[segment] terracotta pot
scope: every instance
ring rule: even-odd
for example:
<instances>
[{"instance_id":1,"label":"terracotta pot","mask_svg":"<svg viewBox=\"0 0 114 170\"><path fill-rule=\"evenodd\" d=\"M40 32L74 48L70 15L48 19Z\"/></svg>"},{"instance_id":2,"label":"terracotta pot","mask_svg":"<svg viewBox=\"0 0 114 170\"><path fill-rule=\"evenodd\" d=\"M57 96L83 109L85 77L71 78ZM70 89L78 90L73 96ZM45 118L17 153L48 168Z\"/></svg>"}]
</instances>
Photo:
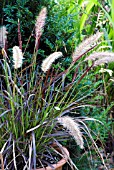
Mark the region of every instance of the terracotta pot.
<instances>
[{"instance_id":1,"label":"terracotta pot","mask_svg":"<svg viewBox=\"0 0 114 170\"><path fill-rule=\"evenodd\" d=\"M49 166L48 166L44 168L38 168L35 170L62 170L63 165L67 162L69 155L69 154L68 150L64 147L62 147L65 153L64 156L64 158L63 158L55 164L53 164L51 165L55 168L53 169ZM60 152L61 152L59 148L55 149Z\"/></svg>"}]
</instances>

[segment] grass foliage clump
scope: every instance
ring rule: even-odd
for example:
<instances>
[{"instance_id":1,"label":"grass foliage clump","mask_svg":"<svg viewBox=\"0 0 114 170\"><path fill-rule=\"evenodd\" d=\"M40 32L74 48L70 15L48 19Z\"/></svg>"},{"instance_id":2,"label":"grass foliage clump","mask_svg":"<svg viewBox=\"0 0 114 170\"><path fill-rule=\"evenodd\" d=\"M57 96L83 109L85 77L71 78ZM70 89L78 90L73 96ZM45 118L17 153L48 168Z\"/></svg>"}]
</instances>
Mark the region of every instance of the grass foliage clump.
<instances>
[{"instance_id":1,"label":"grass foliage clump","mask_svg":"<svg viewBox=\"0 0 114 170\"><path fill-rule=\"evenodd\" d=\"M92 60L91 66L85 67L86 61L83 60L83 56L87 55L88 52L94 51L98 41L103 34L99 32L82 42L76 49L72 56L72 61L67 69L62 71L61 72L53 67L53 62L58 62L54 60L60 60L63 56L62 52L55 52L51 54L42 62L38 60L38 49L40 40L45 22L47 12L44 7L38 16L35 29L34 52L31 58L31 64L29 65L24 64L24 54L21 49L20 46L21 39L19 39L19 47L15 46L13 48L13 60L6 55L4 47L2 47L2 59L0 59L1 68L0 81L0 129L1 127L0 136L0 142L2 168L10 169L19 169L19 167L23 167L23 169L35 169L40 164L48 164L50 163L43 158L52 158L51 144L55 142L59 147L61 141L67 140L69 135L73 137L78 145L82 148L84 147L84 143L85 133L89 136L99 155L100 154L98 148L91 135L86 123L87 118L71 118L70 114L78 108L85 107L89 103L88 100L94 92L94 88L99 85L97 81L94 85L81 84L82 80L84 82L86 76L91 69L96 65L112 61L110 58L111 54L106 53L108 61L102 60L94 56L97 61L90 57L87 57L86 60ZM104 162L101 154L100 156L104 165ZM39 24L38 22L42 20L43 17L43 22ZM18 27L18 33L20 36L20 31ZM97 52L97 56L102 54ZM70 73L72 75L69 80ZM95 119L87 119L91 121ZM79 70L81 66L83 69Z\"/></svg>"}]
</instances>

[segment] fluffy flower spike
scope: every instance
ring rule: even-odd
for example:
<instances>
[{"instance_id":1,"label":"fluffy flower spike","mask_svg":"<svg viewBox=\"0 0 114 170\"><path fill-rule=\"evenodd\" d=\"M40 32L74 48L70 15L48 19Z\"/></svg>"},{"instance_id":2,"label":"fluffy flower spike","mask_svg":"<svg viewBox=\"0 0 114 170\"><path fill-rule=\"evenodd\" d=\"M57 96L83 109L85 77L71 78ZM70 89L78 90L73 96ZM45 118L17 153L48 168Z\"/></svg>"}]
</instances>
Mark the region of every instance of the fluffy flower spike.
<instances>
[{"instance_id":1,"label":"fluffy flower spike","mask_svg":"<svg viewBox=\"0 0 114 170\"><path fill-rule=\"evenodd\" d=\"M17 69L21 67L22 65L23 55L21 50L18 46L14 46L13 49L13 56L14 68Z\"/></svg>"},{"instance_id":2,"label":"fluffy flower spike","mask_svg":"<svg viewBox=\"0 0 114 170\"><path fill-rule=\"evenodd\" d=\"M9 32L6 31L6 27L5 26L1 26L3 27L0 27L0 47L1 47L5 49L5 45L7 37L7 33Z\"/></svg>"},{"instance_id":3,"label":"fluffy flower spike","mask_svg":"<svg viewBox=\"0 0 114 170\"><path fill-rule=\"evenodd\" d=\"M94 45L93 44L97 43L100 38L103 34L102 32L97 32L97 33L93 35L88 38L87 38L77 47L72 56L73 61L76 61L79 57L80 56L81 56L85 53L90 49L92 49L90 48Z\"/></svg>"},{"instance_id":4,"label":"fluffy flower spike","mask_svg":"<svg viewBox=\"0 0 114 170\"><path fill-rule=\"evenodd\" d=\"M81 131L79 127L79 124L75 122L76 121L72 118L68 116L65 116L63 117L58 118L58 122L64 126L62 127L65 127L68 131L71 136L74 137L75 141L76 141L77 145L79 145L82 150L84 147L84 143Z\"/></svg>"},{"instance_id":5,"label":"fluffy flower spike","mask_svg":"<svg viewBox=\"0 0 114 170\"><path fill-rule=\"evenodd\" d=\"M42 34L45 23L46 18L47 14L47 9L44 7L39 14L36 21L35 28L35 32L36 36L35 45L36 50L38 50L39 41Z\"/></svg>"},{"instance_id":6,"label":"fluffy flower spike","mask_svg":"<svg viewBox=\"0 0 114 170\"><path fill-rule=\"evenodd\" d=\"M60 52L55 52L50 55L43 61L42 66L42 71L45 72L49 70L53 62L57 59L61 57L62 57L62 53Z\"/></svg>"}]
</instances>

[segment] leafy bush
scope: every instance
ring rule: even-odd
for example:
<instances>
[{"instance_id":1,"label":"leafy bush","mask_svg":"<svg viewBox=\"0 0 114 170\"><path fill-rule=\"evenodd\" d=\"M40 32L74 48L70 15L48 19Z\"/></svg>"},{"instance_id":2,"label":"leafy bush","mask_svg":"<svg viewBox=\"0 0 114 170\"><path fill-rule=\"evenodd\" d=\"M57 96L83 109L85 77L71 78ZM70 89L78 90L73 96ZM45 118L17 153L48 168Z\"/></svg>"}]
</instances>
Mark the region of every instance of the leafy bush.
<instances>
[{"instance_id":1,"label":"leafy bush","mask_svg":"<svg viewBox=\"0 0 114 170\"><path fill-rule=\"evenodd\" d=\"M31 34L32 31L34 26L35 16L37 16L38 12L41 10L42 6L47 6L48 12L48 17L46 23L45 32L42 37L41 40L39 53L43 56L48 55L54 51L60 50L61 51L66 55L68 56L73 52L76 45L80 41L79 26L79 12L78 7L74 0L70 1L67 0L64 5L63 1L56 3L52 0L50 2L44 1L34 1L34 3L28 0L24 1L17 1L15 2L13 1L5 4L4 11L4 23L6 26L9 34L8 38L8 42L9 48L12 48L15 44L18 45L18 39L17 34L13 35L13 32L17 32L18 18L20 21L21 31L22 37L26 37L22 40L23 48L25 48L28 39ZM32 50L34 46L33 44L34 38L34 33L33 31L33 35L28 45L29 51L29 53L26 53L27 59L29 61L30 56L33 52ZM68 58L69 61L69 57L65 59L67 64L67 60Z\"/></svg>"}]
</instances>

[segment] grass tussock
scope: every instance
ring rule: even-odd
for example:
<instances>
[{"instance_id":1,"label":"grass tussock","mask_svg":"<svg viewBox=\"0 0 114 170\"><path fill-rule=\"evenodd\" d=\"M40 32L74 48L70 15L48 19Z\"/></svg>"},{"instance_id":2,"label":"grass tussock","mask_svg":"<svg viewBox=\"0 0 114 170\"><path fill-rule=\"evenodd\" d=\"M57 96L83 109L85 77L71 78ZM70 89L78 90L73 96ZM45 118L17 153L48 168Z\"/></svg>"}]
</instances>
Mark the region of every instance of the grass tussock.
<instances>
[{"instance_id":1,"label":"grass tussock","mask_svg":"<svg viewBox=\"0 0 114 170\"><path fill-rule=\"evenodd\" d=\"M89 100L95 91L99 84L98 82L91 85L89 83L89 88L88 88L86 76L93 67L101 64L113 61L113 53L104 52L104 53L99 52L91 54L91 55L81 62L77 59L79 59L86 54L92 50L92 53L96 45L92 45L97 42L103 34L103 33L98 32L85 40L77 47L72 56L72 61L70 65L66 70L61 68L60 70L53 68L51 71L51 67L54 61L62 56L62 52L55 52L47 57L42 62L38 60L36 51L38 50L40 39L45 23L47 13L47 9L43 8L40 13L37 19L35 26L35 32L36 36L34 40L35 42L35 48L34 52L31 56L31 64L23 69L23 62L24 57L21 51L18 46L13 46L13 58L14 68L12 68L12 65L7 58L3 59L0 59L1 68L0 81L0 128L1 128L0 135L0 149L4 146L3 157L3 166L7 169L17 169L20 167L24 169L36 169L37 164L36 159L41 166L45 162L46 166L50 164L44 160L54 157L49 146L56 141L57 146L62 141L66 140L69 134L74 138L77 144L82 149L84 148L84 144L83 137L86 134L97 149L98 152L98 148L91 134L84 121L80 118L73 118L69 116L72 111L76 113L77 109L90 105ZM84 63L90 59L95 63L90 67L82 67L82 69L79 69L80 64ZM22 162L17 160L19 154L19 160L23 160ZM50 69L50 70L47 74L46 72ZM61 129L60 123L63 127ZM7 145L4 145L5 141ZM18 70L21 66L22 68ZM47 155L44 153L49 153ZM78 61L78 65L76 61Z\"/></svg>"}]
</instances>

